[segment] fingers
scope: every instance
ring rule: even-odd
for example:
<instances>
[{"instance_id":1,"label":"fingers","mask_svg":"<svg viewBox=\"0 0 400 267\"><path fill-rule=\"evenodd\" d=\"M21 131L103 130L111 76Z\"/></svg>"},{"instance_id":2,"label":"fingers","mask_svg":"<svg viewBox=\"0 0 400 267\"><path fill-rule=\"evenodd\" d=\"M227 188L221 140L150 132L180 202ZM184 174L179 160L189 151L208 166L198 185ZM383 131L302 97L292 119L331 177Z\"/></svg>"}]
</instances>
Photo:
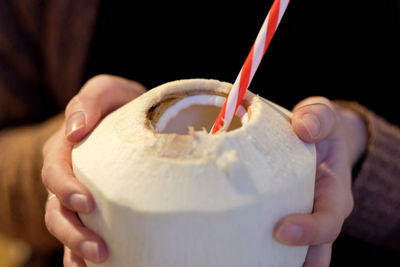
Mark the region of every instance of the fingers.
<instances>
[{"instance_id":1,"label":"fingers","mask_svg":"<svg viewBox=\"0 0 400 267\"><path fill-rule=\"evenodd\" d=\"M75 178L71 165L71 156L72 144L66 140L62 131L58 131L48 142L43 150L44 160L42 171L42 182L49 191L55 194L65 207L71 210L82 213L88 213L94 210L95 204L93 199L88 189Z\"/></svg>"},{"instance_id":2,"label":"fingers","mask_svg":"<svg viewBox=\"0 0 400 267\"><path fill-rule=\"evenodd\" d=\"M340 168L345 168L351 165L350 157L346 143L347 138L344 132L344 127L342 122L342 118L334 104L324 97L311 97L302 101L293 108L292 127L299 138L308 143L312 143L316 144L317 152L317 164L319 164L328 158L332 162L336 165L341 165Z\"/></svg>"},{"instance_id":3,"label":"fingers","mask_svg":"<svg viewBox=\"0 0 400 267\"><path fill-rule=\"evenodd\" d=\"M88 81L83 87L81 91L68 105L65 113L67 121L63 131L56 134L47 142L43 149L44 162L42 170L42 181L48 190L57 195L63 205L69 209L82 213L90 213L94 208L94 201L89 191L76 179L71 166L71 152L73 147L73 143L79 141L91 131L101 118L116 108L124 104L144 92L144 87L138 83L114 76L106 75L99 75Z\"/></svg>"},{"instance_id":4,"label":"fingers","mask_svg":"<svg viewBox=\"0 0 400 267\"><path fill-rule=\"evenodd\" d=\"M80 93L73 98L68 105L65 112L66 120L67 122L65 132L68 140L72 142L77 142L83 139L93 129L100 119L112 111L140 95L145 91L145 87L137 82L127 80L119 77L108 75L99 75L89 80L83 87Z\"/></svg>"},{"instance_id":5,"label":"fingers","mask_svg":"<svg viewBox=\"0 0 400 267\"><path fill-rule=\"evenodd\" d=\"M313 246L309 247L309 248L303 267L329 267L331 258L332 244L322 244L324 245Z\"/></svg>"},{"instance_id":6,"label":"fingers","mask_svg":"<svg viewBox=\"0 0 400 267\"><path fill-rule=\"evenodd\" d=\"M79 257L84 258L96 263L104 262L108 253L104 241L98 236L83 225L75 213L63 207L57 198L53 198L48 202L45 217L46 226L50 233L54 235L58 239L67 247L71 250L71 254L67 249L67 253L65 256L64 261L68 261L72 262L77 260Z\"/></svg>"},{"instance_id":7,"label":"fingers","mask_svg":"<svg viewBox=\"0 0 400 267\"><path fill-rule=\"evenodd\" d=\"M58 196L48 201L46 208L45 220L48 230L66 246L64 260L65 266L86 266L82 257L94 262L99 263L105 260L108 253L103 240L83 225L77 216L75 212L84 213L89 213L93 211L95 206L93 198L87 188L76 179L71 166L71 153L74 144L86 136L103 117L115 109L133 99L144 92L145 88L138 83L109 75L99 75L88 81L83 87L80 93L71 100L65 111L66 123L63 128L49 139L42 151L44 159L42 174L43 183L48 190Z\"/></svg>"},{"instance_id":8,"label":"fingers","mask_svg":"<svg viewBox=\"0 0 400 267\"><path fill-rule=\"evenodd\" d=\"M343 122L343 118L338 108L326 98L320 97L310 97L297 104L293 110L292 125L295 132L303 141L316 144L317 158L317 166L313 214L291 214L279 221L274 230L274 236L277 241L289 245L311 245L304 266L329 266L331 254L331 245L338 237L345 219L350 213L353 207L353 199L351 189L351 163L348 146L348 139Z\"/></svg>"},{"instance_id":9,"label":"fingers","mask_svg":"<svg viewBox=\"0 0 400 267\"><path fill-rule=\"evenodd\" d=\"M297 135L304 141L310 143L316 143L327 138L331 137L332 133L334 132L337 120L334 107L332 103L327 99L322 97L312 97L304 100L295 106L293 110L292 126Z\"/></svg>"},{"instance_id":10,"label":"fingers","mask_svg":"<svg viewBox=\"0 0 400 267\"><path fill-rule=\"evenodd\" d=\"M336 223L337 221L331 214L324 212L320 212L309 216L300 214L296 214L290 215L282 220L277 225L277 230L275 230L275 238L281 243L294 246L323 244L325 243L332 242L336 239L340 231L341 225Z\"/></svg>"},{"instance_id":11,"label":"fingers","mask_svg":"<svg viewBox=\"0 0 400 267\"><path fill-rule=\"evenodd\" d=\"M274 236L277 241L289 245L315 245L329 243L333 243L339 234L345 218L349 215L352 208L352 201L350 192L343 190L346 186L342 183L342 179L335 174L331 173L327 170L325 174L321 178L316 180L314 204L314 210L312 214L292 214L285 217L278 222L274 230Z\"/></svg>"},{"instance_id":12,"label":"fingers","mask_svg":"<svg viewBox=\"0 0 400 267\"><path fill-rule=\"evenodd\" d=\"M65 247L64 248L64 254L63 263L64 267L85 267L87 266L83 259L72 252L69 248Z\"/></svg>"}]
</instances>

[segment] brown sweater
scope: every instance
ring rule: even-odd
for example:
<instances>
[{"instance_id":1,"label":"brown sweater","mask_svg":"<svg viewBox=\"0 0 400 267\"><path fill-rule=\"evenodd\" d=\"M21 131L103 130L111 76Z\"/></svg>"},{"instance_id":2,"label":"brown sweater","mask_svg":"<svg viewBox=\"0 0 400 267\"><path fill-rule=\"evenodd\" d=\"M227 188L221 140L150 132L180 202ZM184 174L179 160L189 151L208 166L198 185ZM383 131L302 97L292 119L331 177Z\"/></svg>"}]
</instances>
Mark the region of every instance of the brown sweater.
<instances>
[{"instance_id":1,"label":"brown sweater","mask_svg":"<svg viewBox=\"0 0 400 267\"><path fill-rule=\"evenodd\" d=\"M60 127L63 117L59 116L45 121L63 110L70 98L78 92L84 71L87 52L97 14L98 0L69 1L61 0L44 1L40 0L0 0L0 219L0 231L27 240L39 253L61 248L60 244L48 233L44 225L44 209L47 193L41 182L41 172L42 160L41 149L46 140Z\"/></svg>"},{"instance_id":2,"label":"brown sweater","mask_svg":"<svg viewBox=\"0 0 400 267\"><path fill-rule=\"evenodd\" d=\"M46 139L61 125L62 116L50 118L63 110L69 99L79 90L85 70L87 56L97 17L99 0L81 0L77 1L55 0L12 0L0 0L0 219L0 231L25 239L38 250L47 251L61 247L47 232L43 224L44 206L47 194L41 183L40 173L42 161L41 149ZM354 211L345 223L343 231L362 240L381 246L386 246L400 250L400 186L400 168L398 164L400 157L400 128L390 124L367 109L355 103L342 102L341 105L359 112L367 122L370 137L367 151L353 185L355 204Z\"/></svg>"},{"instance_id":3,"label":"brown sweater","mask_svg":"<svg viewBox=\"0 0 400 267\"><path fill-rule=\"evenodd\" d=\"M343 231L350 235L377 245L390 248L394 250L400 251L400 213L398 209L400 205L400 128L389 123L369 110L354 102L335 101L339 106L351 109L359 114L365 120L368 130L369 137L367 150L360 163L360 168L354 178L353 188L352 188L355 204L354 209L351 215L345 222Z\"/></svg>"}]
</instances>

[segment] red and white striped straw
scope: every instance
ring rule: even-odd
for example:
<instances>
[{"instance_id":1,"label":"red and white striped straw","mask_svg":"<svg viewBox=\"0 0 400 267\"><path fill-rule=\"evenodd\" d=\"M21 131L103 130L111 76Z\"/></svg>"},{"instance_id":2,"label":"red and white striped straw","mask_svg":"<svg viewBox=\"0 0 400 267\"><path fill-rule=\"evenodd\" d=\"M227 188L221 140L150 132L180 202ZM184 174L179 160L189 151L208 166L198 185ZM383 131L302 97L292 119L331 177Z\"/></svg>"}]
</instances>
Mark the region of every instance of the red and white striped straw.
<instances>
[{"instance_id":1,"label":"red and white striped straw","mask_svg":"<svg viewBox=\"0 0 400 267\"><path fill-rule=\"evenodd\" d=\"M273 3L249 54L233 86L225 102L223 107L216 120L211 131L211 135L219 131L226 131L230 124L255 73L263 57L288 5L289 0L275 0Z\"/></svg>"}]
</instances>

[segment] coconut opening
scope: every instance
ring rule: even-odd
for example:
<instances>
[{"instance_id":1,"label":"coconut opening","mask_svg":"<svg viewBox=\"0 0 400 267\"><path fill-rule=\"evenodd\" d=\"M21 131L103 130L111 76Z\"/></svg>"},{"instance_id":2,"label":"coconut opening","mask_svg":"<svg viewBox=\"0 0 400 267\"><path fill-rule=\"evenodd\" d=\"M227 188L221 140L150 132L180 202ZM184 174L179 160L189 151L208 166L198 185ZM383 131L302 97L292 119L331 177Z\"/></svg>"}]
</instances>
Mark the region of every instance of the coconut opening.
<instances>
[{"instance_id":1,"label":"coconut opening","mask_svg":"<svg viewBox=\"0 0 400 267\"><path fill-rule=\"evenodd\" d=\"M188 134L193 131L203 131L210 132L211 129L225 101L225 97L211 94L198 94L189 96L168 99L161 102L150 111L150 127L158 133L173 134ZM229 127L228 132L239 128L248 120L247 110L241 105L240 105Z\"/></svg>"}]
</instances>

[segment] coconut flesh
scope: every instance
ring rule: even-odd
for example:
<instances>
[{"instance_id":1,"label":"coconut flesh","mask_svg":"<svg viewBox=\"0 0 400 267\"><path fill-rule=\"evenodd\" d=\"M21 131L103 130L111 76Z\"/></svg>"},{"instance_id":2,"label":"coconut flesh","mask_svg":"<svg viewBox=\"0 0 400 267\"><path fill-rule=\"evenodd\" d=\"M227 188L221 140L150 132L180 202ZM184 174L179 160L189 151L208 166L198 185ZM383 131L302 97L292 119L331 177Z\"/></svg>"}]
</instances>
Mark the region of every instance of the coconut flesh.
<instances>
[{"instance_id":1,"label":"coconut flesh","mask_svg":"<svg viewBox=\"0 0 400 267\"><path fill-rule=\"evenodd\" d=\"M109 249L110 257L104 264L98 265L88 262L88 266L182 267L287 266L302 266L307 252L307 246L290 247L279 243L272 236L274 226L283 216L293 213L309 213L312 209L316 166L315 147L301 141L293 132L290 125L290 112L254 94L247 92L228 132L211 135L208 133L232 85L215 80L192 79L170 82L151 90L107 116L85 140L74 148L72 155L73 168L77 178L89 188L97 202L94 213L80 216L85 225L103 237Z\"/></svg>"}]
</instances>

